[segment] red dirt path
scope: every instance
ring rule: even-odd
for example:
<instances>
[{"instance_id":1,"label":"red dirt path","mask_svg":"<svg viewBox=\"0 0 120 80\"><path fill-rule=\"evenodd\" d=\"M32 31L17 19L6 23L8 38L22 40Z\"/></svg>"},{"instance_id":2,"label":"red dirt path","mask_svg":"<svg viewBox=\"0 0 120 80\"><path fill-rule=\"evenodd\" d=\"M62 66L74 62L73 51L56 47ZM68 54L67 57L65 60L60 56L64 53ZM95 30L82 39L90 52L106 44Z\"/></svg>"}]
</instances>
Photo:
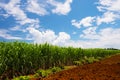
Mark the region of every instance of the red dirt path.
<instances>
[{"instance_id":1,"label":"red dirt path","mask_svg":"<svg viewBox=\"0 0 120 80\"><path fill-rule=\"evenodd\" d=\"M36 80L120 80L120 55L115 55L117 56L113 56L109 58L99 61L101 62L96 62L92 64L88 64L81 66L71 69L62 71L55 74L53 74L49 76L47 78L39 79Z\"/></svg>"}]
</instances>

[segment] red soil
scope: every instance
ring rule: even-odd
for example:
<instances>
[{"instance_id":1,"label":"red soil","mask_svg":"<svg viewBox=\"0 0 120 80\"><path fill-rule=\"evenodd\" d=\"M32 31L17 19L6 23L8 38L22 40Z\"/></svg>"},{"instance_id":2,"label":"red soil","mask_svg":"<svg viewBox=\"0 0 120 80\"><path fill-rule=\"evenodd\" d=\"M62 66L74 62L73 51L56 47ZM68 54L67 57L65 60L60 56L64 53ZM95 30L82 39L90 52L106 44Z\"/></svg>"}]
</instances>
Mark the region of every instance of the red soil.
<instances>
[{"instance_id":1,"label":"red soil","mask_svg":"<svg viewBox=\"0 0 120 80\"><path fill-rule=\"evenodd\" d=\"M33 79L36 80L120 80L120 55L115 55L117 56L113 56L109 58L106 58L106 59L99 61L101 62L96 62L92 64L88 64L81 66L77 67L67 70L62 71L55 74L53 74L45 78L41 79Z\"/></svg>"}]
</instances>

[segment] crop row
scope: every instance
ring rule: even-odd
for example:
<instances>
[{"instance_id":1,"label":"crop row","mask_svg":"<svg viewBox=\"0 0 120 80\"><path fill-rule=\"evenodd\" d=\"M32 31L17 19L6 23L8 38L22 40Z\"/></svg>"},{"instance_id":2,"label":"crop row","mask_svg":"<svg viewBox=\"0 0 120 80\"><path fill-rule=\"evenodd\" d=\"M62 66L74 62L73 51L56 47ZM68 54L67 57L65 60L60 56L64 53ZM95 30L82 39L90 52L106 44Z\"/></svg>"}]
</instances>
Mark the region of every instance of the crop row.
<instances>
[{"instance_id":1,"label":"crop row","mask_svg":"<svg viewBox=\"0 0 120 80\"><path fill-rule=\"evenodd\" d=\"M56 66L60 67L62 66L69 65L73 65L75 60L76 61L83 59L85 57L103 58L103 57L115 54L120 52L120 50L114 50L98 49L84 49L80 48L66 47L60 47L47 44L48 43L42 44L33 44L22 42L0 42L0 74L1 79L8 77L21 75L25 75L33 73L37 70L40 69L47 69Z\"/></svg>"}]
</instances>

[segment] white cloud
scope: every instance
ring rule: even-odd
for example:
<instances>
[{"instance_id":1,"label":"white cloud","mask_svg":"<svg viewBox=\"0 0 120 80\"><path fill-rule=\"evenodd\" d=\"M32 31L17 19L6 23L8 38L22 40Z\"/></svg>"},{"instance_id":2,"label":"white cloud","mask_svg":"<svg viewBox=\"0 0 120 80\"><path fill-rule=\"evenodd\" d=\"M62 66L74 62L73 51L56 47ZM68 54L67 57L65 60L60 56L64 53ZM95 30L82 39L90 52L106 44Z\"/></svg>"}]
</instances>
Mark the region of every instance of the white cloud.
<instances>
[{"instance_id":1,"label":"white cloud","mask_svg":"<svg viewBox=\"0 0 120 80\"><path fill-rule=\"evenodd\" d=\"M30 33L32 37L30 38L36 43L43 43L47 42L54 45L65 46L81 47L84 48L106 48L110 47L115 48L120 48L120 28L115 29L111 28L109 28L101 29L97 34L96 31L96 27L90 27L83 31L84 35L82 36L81 36L83 40L79 39L80 40L72 40L70 35L64 32L59 32L58 36L57 33L56 35L54 31L50 30L41 31L34 28L30 28L32 27L28 28L28 30Z\"/></svg>"},{"instance_id":2,"label":"white cloud","mask_svg":"<svg viewBox=\"0 0 120 80\"><path fill-rule=\"evenodd\" d=\"M99 25L103 23L108 23L106 24L114 22L116 19L120 18L120 15L118 15L112 12L106 12L101 16L103 17L98 16L97 19L97 25Z\"/></svg>"},{"instance_id":3,"label":"white cloud","mask_svg":"<svg viewBox=\"0 0 120 80\"><path fill-rule=\"evenodd\" d=\"M66 0L64 3L58 2L54 0L50 0L47 2L56 8L52 9L52 12L56 14L63 15L67 15L71 10L71 6L70 5L72 2L72 0Z\"/></svg>"},{"instance_id":4,"label":"white cloud","mask_svg":"<svg viewBox=\"0 0 120 80\"><path fill-rule=\"evenodd\" d=\"M9 28L10 31L17 31L26 32L26 28L25 30L23 26L23 28L20 26L17 26Z\"/></svg>"},{"instance_id":5,"label":"white cloud","mask_svg":"<svg viewBox=\"0 0 120 80\"><path fill-rule=\"evenodd\" d=\"M101 40L105 41L108 40L106 41L111 41L112 43L119 42L120 39L119 35L120 37L120 28L112 29L114 28L105 28L107 29L102 29L99 34L103 37L100 37ZM117 40L117 41L116 42L116 40ZM119 43L119 44L120 44L120 43Z\"/></svg>"},{"instance_id":6,"label":"white cloud","mask_svg":"<svg viewBox=\"0 0 120 80\"><path fill-rule=\"evenodd\" d=\"M101 16L97 17L97 24L99 25L103 23L110 23L115 21L116 20L120 19L120 9L119 4L120 6L120 0L99 0L98 4L100 5L96 7L98 8L98 10L102 12L104 12L104 14L100 17Z\"/></svg>"},{"instance_id":7,"label":"white cloud","mask_svg":"<svg viewBox=\"0 0 120 80\"><path fill-rule=\"evenodd\" d=\"M44 43L48 42L49 43L53 42L53 41L56 37L56 36L54 32L50 30L42 31L36 30L38 29L33 28L29 27L31 28L27 28L27 29L32 36L34 40L35 43Z\"/></svg>"},{"instance_id":8,"label":"white cloud","mask_svg":"<svg viewBox=\"0 0 120 80\"><path fill-rule=\"evenodd\" d=\"M73 41L74 40L71 40L67 41L65 44L64 42L64 46L68 46L75 47L79 47L83 48L83 42L79 40Z\"/></svg>"},{"instance_id":9,"label":"white cloud","mask_svg":"<svg viewBox=\"0 0 120 80\"><path fill-rule=\"evenodd\" d=\"M119 44L120 46L120 36L119 38L120 34L120 28L112 29L114 28L105 28L107 29L102 29L99 33L100 37L101 36L99 40L99 46L100 44L103 45L105 47L111 47L116 48L120 48Z\"/></svg>"},{"instance_id":10,"label":"white cloud","mask_svg":"<svg viewBox=\"0 0 120 80\"><path fill-rule=\"evenodd\" d=\"M7 13L8 15L12 15L16 20L16 22L22 24L20 25L24 25L29 23L32 24L30 23L34 24L38 23L38 20L36 19L32 19L28 18L24 11L20 8L20 0L10 0L10 2L8 3L0 3L0 7L4 9Z\"/></svg>"},{"instance_id":11,"label":"white cloud","mask_svg":"<svg viewBox=\"0 0 120 80\"><path fill-rule=\"evenodd\" d=\"M26 29L29 31L30 35L28 37L29 40L33 40L35 44L36 43L42 44L47 42L48 43L53 45L66 46L81 47L82 46L80 42L79 44L79 41L75 41L71 40L71 39L70 35L64 32L59 32L58 36L57 33L56 35L54 31L50 30L41 31L34 28L30 28L32 27Z\"/></svg>"},{"instance_id":12,"label":"white cloud","mask_svg":"<svg viewBox=\"0 0 120 80\"><path fill-rule=\"evenodd\" d=\"M98 4L100 5L96 7L99 9L97 10L101 11L108 10L106 11L111 11L120 12L120 6L119 8L120 2L120 0L99 0Z\"/></svg>"},{"instance_id":13,"label":"white cloud","mask_svg":"<svg viewBox=\"0 0 120 80\"><path fill-rule=\"evenodd\" d=\"M94 18L96 17L87 17L85 18L84 18L80 21L81 25L85 26L86 27L92 26L93 21L94 23Z\"/></svg>"},{"instance_id":14,"label":"white cloud","mask_svg":"<svg viewBox=\"0 0 120 80\"><path fill-rule=\"evenodd\" d=\"M81 26L80 21L76 21L74 18L71 22L73 26L78 27L76 28L81 28Z\"/></svg>"},{"instance_id":15,"label":"white cloud","mask_svg":"<svg viewBox=\"0 0 120 80\"><path fill-rule=\"evenodd\" d=\"M30 27L39 28L40 26L39 25L39 21L40 23L39 19L34 19L28 18L26 12L25 14L24 10L21 9L21 5L19 4L21 4L21 0L11 0L7 3L0 3L0 7L6 11L6 12L9 16L13 16L18 24L14 27L9 28L9 31L13 32L14 31L20 31L24 33L22 34L26 34L24 32L28 31L25 29L29 26ZM3 37L7 39L21 39L18 37L11 36L11 35L15 35L13 34L9 35L11 34L9 33L2 33L5 35L1 36L3 35L0 36ZM26 37L28 40L27 36ZM21 36L20 34L19 36Z\"/></svg>"},{"instance_id":16,"label":"white cloud","mask_svg":"<svg viewBox=\"0 0 120 80\"><path fill-rule=\"evenodd\" d=\"M4 38L5 39L10 39L21 40L23 38L13 36L8 33L9 31L4 29L0 29L0 37Z\"/></svg>"},{"instance_id":17,"label":"white cloud","mask_svg":"<svg viewBox=\"0 0 120 80\"><path fill-rule=\"evenodd\" d=\"M74 20L74 19L71 21L72 25L78 28L81 28L81 26L86 27L92 26L92 24L95 20L94 21L95 17L88 16L90 17L83 18L82 20L78 21Z\"/></svg>"},{"instance_id":18,"label":"white cloud","mask_svg":"<svg viewBox=\"0 0 120 80\"><path fill-rule=\"evenodd\" d=\"M4 16L2 17L7 18L9 17L9 14L4 14L0 13L0 16Z\"/></svg>"},{"instance_id":19,"label":"white cloud","mask_svg":"<svg viewBox=\"0 0 120 80\"><path fill-rule=\"evenodd\" d=\"M97 33L96 34L95 28L94 26L93 30L91 27L91 29L89 28L85 30L84 31L84 35L80 36L84 39L90 39L87 41L79 41L85 44L81 44L84 45L85 48L88 48L86 47L91 48L89 47L97 48L95 47L102 48L109 48L107 47L115 48L119 48L120 50L120 36L119 38L120 34L120 28L112 29L114 28L108 28L102 29ZM93 40L94 39L96 40Z\"/></svg>"},{"instance_id":20,"label":"white cloud","mask_svg":"<svg viewBox=\"0 0 120 80\"><path fill-rule=\"evenodd\" d=\"M31 34L35 43L47 43L45 42L55 45L64 45L64 43L65 43L70 39L70 35L66 34L68 33L63 32L59 32L59 33L57 36L54 31L50 30L42 31L40 31L34 28L29 27L31 28L28 28L29 33Z\"/></svg>"},{"instance_id":21,"label":"white cloud","mask_svg":"<svg viewBox=\"0 0 120 80\"><path fill-rule=\"evenodd\" d=\"M60 45L64 45L66 43L68 43L66 42L70 40L70 35L64 32L59 32L59 34L55 40L54 40L53 44Z\"/></svg>"},{"instance_id":22,"label":"white cloud","mask_svg":"<svg viewBox=\"0 0 120 80\"><path fill-rule=\"evenodd\" d=\"M17 26L10 28L10 30L14 31L18 30L17 31L21 30L20 26Z\"/></svg>"},{"instance_id":23,"label":"white cloud","mask_svg":"<svg viewBox=\"0 0 120 80\"><path fill-rule=\"evenodd\" d=\"M26 18L25 20L19 21L18 22L22 25L28 24L35 25L39 25L39 21L40 23L39 19L34 19Z\"/></svg>"},{"instance_id":24,"label":"white cloud","mask_svg":"<svg viewBox=\"0 0 120 80\"><path fill-rule=\"evenodd\" d=\"M11 0L8 4L2 3L0 3L1 6L0 7L4 8L8 14L13 15L11 16L16 17L16 20L22 20L26 19L26 14L24 14L24 12L20 9L18 4L20 3L20 0Z\"/></svg>"},{"instance_id":25,"label":"white cloud","mask_svg":"<svg viewBox=\"0 0 120 80\"><path fill-rule=\"evenodd\" d=\"M97 27L90 27L88 28L84 30L83 29L83 34L80 35L80 38L88 39L92 40L93 38L93 40L95 39L99 39L99 37L101 36L97 35L96 31Z\"/></svg>"},{"instance_id":26,"label":"white cloud","mask_svg":"<svg viewBox=\"0 0 120 80\"><path fill-rule=\"evenodd\" d=\"M111 5L108 9L112 11L119 11L120 13L120 0L117 0L110 3L112 3L112 7Z\"/></svg>"},{"instance_id":27,"label":"white cloud","mask_svg":"<svg viewBox=\"0 0 120 80\"><path fill-rule=\"evenodd\" d=\"M107 9L108 9L108 6L109 8L112 4L113 0L99 0L99 3L98 1L99 6L97 6L97 7L99 11L103 11Z\"/></svg>"},{"instance_id":28,"label":"white cloud","mask_svg":"<svg viewBox=\"0 0 120 80\"><path fill-rule=\"evenodd\" d=\"M38 0L28 0L27 4L28 4L26 9L30 12L37 14L41 16L43 16L47 14L48 14L48 12L45 7L46 6L38 2Z\"/></svg>"}]
</instances>

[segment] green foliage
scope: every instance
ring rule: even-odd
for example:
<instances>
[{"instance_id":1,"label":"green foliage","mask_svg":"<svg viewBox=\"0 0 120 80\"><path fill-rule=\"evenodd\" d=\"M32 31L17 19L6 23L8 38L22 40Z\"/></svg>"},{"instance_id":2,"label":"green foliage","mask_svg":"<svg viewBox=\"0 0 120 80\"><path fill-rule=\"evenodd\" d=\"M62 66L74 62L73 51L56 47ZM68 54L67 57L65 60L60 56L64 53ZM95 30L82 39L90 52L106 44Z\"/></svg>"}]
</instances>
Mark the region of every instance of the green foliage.
<instances>
[{"instance_id":1,"label":"green foliage","mask_svg":"<svg viewBox=\"0 0 120 80\"><path fill-rule=\"evenodd\" d=\"M56 66L60 67L62 66L69 65L73 65L75 63L79 64L84 63L87 59L88 63L94 62L93 61L99 57L99 58L103 58L107 56L115 54L120 52L120 50L116 50L98 49L85 49L69 47L63 47L53 46L46 43L44 44L32 44L23 42L19 42L15 41L17 42L0 42L0 76L1 74L0 79L7 77L7 76L12 77L14 76L25 75L33 73L40 68L43 69L47 69ZM43 76L47 76L47 74L49 74L43 71L41 71L43 72L39 74L42 74ZM53 72L59 70L55 68L54 70L53 68ZM75 61L81 61L79 62L73 62ZM83 57L86 56L86 59Z\"/></svg>"},{"instance_id":2,"label":"green foliage","mask_svg":"<svg viewBox=\"0 0 120 80\"><path fill-rule=\"evenodd\" d=\"M54 67L50 70L54 73L58 72L62 70L60 67Z\"/></svg>"},{"instance_id":3,"label":"green foliage","mask_svg":"<svg viewBox=\"0 0 120 80\"><path fill-rule=\"evenodd\" d=\"M41 69L43 70L37 70L36 75L35 73L35 77L40 77L38 76L44 77L48 76L50 74L54 74L52 73L58 72L62 70L60 67L53 67L53 68L45 70Z\"/></svg>"},{"instance_id":4,"label":"green foliage","mask_svg":"<svg viewBox=\"0 0 120 80\"><path fill-rule=\"evenodd\" d=\"M100 60L102 58L98 57L98 58L93 57L89 57L85 56L84 58L79 60L80 61L74 61L74 64L80 66L78 65L83 65L84 64L96 62Z\"/></svg>"},{"instance_id":5,"label":"green foliage","mask_svg":"<svg viewBox=\"0 0 120 80\"><path fill-rule=\"evenodd\" d=\"M95 59L94 57L87 57L89 58L86 57L85 59L86 63L91 63L99 61L99 59Z\"/></svg>"},{"instance_id":6,"label":"green foliage","mask_svg":"<svg viewBox=\"0 0 120 80\"><path fill-rule=\"evenodd\" d=\"M72 62L75 63L73 64L79 66L83 64L81 61L76 61Z\"/></svg>"},{"instance_id":7,"label":"green foliage","mask_svg":"<svg viewBox=\"0 0 120 80\"><path fill-rule=\"evenodd\" d=\"M35 78L39 78L40 77L39 73L35 73L33 77Z\"/></svg>"},{"instance_id":8,"label":"green foliage","mask_svg":"<svg viewBox=\"0 0 120 80\"><path fill-rule=\"evenodd\" d=\"M14 80L30 80L30 76L21 76L19 77L12 79Z\"/></svg>"},{"instance_id":9,"label":"green foliage","mask_svg":"<svg viewBox=\"0 0 120 80\"><path fill-rule=\"evenodd\" d=\"M38 74L40 75L38 76L45 77L52 73L50 70L39 70L35 73Z\"/></svg>"}]
</instances>

